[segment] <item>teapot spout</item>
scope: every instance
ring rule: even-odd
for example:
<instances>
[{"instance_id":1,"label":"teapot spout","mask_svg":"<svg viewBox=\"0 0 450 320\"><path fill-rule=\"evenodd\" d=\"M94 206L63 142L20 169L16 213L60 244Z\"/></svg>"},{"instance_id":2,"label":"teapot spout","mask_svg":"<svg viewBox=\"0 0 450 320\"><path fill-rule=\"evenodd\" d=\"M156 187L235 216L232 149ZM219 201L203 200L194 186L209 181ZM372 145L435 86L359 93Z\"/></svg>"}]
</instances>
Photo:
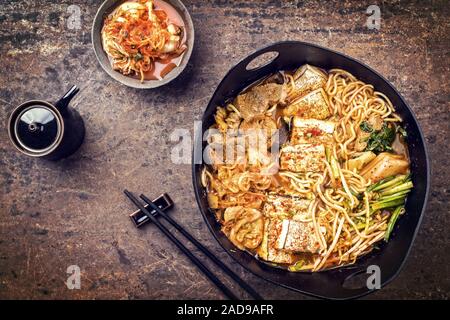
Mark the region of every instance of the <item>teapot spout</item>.
<instances>
[{"instance_id":1,"label":"teapot spout","mask_svg":"<svg viewBox=\"0 0 450 320\"><path fill-rule=\"evenodd\" d=\"M73 85L70 89L62 98L55 103L55 107L60 111L61 111L67 107L70 102L80 90L77 86Z\"/></svg>"}]
</instances>

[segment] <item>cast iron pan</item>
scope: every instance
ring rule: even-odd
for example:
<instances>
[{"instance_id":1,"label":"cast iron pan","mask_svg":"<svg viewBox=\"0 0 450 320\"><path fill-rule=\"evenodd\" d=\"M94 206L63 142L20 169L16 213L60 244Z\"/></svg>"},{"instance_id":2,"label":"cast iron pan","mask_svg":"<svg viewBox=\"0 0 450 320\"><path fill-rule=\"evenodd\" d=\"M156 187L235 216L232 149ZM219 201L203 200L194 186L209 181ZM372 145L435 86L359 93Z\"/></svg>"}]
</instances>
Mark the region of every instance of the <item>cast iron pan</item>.
<instances>
[{"instance_id":1,"label":"cast iron pan","mask_svg":"<svg viewBox=\"0 0 450 320\"><path fill-rule=\"evenodd\" d=\"M380 269L381 285L387 285L399 272L407 257L421 221L428 195L430 179L429 161L423 135L413 112L395 88L382 76L364 64L337 52L318 46L301 42L288 41L274 44L256 51L240 62L228 72L215 91L203 115L202 130L198 130L194 150L203 150L207 144L200 137L214 122L214 116L217 107L257 80L276 71L294 69L306 63L326 69L339 68L349 71L358 78L375 86L377 90L388 96L403 119L408 136L408 143L414 187L406 202L406 214L399 219L389 242L381 245L371 253L359 259L354 265L315 273L305 272L295 273L271 266L247 253L237 249L220 230L220 226L208 205L206 193L200 182L201 171L203 166L196 157L194 151L193 172L193 183L197 201L203 216L211 232L224 249L242 266L256 275L275 284L306 294L326 299L348 299L360 297L375 290L367 288L366 281L370 274L366 273L369 265L377 265ZM263 53L275 52L279 55L270 62L254 70L247 70L248 64Z\"/></svg>"}]
</instances>

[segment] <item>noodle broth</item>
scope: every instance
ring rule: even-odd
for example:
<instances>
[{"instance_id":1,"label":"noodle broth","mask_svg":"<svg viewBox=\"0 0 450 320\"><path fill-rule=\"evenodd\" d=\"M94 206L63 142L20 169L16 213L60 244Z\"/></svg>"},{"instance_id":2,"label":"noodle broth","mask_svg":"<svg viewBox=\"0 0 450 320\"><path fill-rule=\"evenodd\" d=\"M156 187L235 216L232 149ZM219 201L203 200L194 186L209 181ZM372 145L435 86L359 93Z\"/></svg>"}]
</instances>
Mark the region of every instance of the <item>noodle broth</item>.
<instances>
[{"instance_id":1,"label":"noodle broth","mask_svg":"<svg viewBox=\"0 0 450 320\"><path fill-rule=\"evenodd\" d=\"M335 69L326 71L307 65L295 70L282 71L256 82L218 109L212 129L219 132L224 148L246 149L241 161L223 163L215 150L210 151L212 163L204 168L201 181L207 191L209 204L222 226L222 230L235 246L274 266L287 268L291 271L317 271L351 264L370 251L383 239L387 241L398 216L404 213L404 203L412 185L409 175L409 161L405 139L406 134L401 125L401 120L388 98L344 70ZM248 129L261 131L274 130L278 133L285 129L288 133L286 139L279 142L280 148L273 148L273 141L269 142L265 150L259 150L256 163L250 161L255 152L248 144L230 146L226 142L246 135Z\"/></svg>"}]
</instances>

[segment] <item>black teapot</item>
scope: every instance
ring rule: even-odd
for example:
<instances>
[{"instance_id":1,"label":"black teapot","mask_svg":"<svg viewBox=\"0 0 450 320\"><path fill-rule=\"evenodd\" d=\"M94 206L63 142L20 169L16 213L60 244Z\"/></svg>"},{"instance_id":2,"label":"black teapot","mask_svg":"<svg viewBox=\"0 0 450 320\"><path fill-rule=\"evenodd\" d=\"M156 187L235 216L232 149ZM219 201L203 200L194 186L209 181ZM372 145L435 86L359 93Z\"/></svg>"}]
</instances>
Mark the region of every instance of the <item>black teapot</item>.
<instances>
[{"instance_id":1,"label":"black teapot","mask_svg":"<svg viewBox=\"0 0 450 320\"><path fill-rule=\"evenodd\" d=\"M69 103L80 90L74 85L63 97L54 104L45 101L37 100L28 101L15 108L10 117L8 123L8 130L9 136L14 146L23 153L29 156L43 158L49 160L58 160L66 157L74 153L80 146L84 140L85 130L83 120L77 111L69 107Z\"/></svg>"}]
</instances>

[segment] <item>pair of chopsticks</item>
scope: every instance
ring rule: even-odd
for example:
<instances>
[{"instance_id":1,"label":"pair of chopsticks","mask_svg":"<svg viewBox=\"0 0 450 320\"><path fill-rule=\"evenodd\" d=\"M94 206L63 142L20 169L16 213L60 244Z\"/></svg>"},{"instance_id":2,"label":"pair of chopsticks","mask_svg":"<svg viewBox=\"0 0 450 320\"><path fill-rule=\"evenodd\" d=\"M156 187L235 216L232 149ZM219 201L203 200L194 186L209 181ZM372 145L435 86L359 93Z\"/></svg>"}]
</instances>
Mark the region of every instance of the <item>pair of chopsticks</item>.
<instances>
[{"instance_id":1,"label":"pair of chopsticks","mask_svg":"<svg viewBox=\"0 0 450 320\"><path fill-rule=\"evenodd\" d=\"M172 218L159 208L148 198L141 193L140 198L152 209L152 213L144 207L144 206L132 193L125 189L124 193L160 230L168 238L210 279L222 292L227 297L232 300L239 300L239 298L206 266L182 243L157 219L156 215L160 216L169 223L201 251L204 255L210 259L230 277L237 283L252 297L257 300L263 300L263 298L251 287L226 265L221 261L210 251L197 240Z\"/></svg>"}]
</instances>

